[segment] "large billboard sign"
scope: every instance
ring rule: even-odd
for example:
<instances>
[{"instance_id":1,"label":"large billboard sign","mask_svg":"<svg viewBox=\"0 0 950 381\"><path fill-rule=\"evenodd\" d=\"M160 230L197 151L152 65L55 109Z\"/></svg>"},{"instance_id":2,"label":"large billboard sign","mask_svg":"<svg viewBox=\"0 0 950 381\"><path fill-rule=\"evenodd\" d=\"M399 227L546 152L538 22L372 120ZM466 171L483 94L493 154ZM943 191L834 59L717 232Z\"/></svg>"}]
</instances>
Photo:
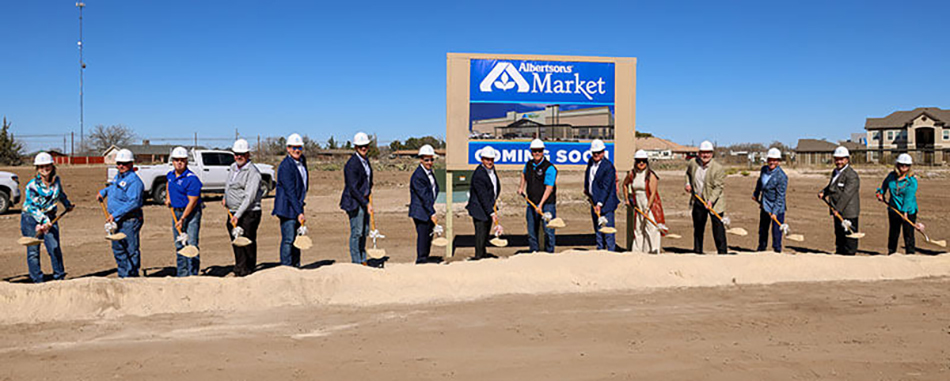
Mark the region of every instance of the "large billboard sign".
<instances>
[{"instance_id":1,"label":"large billboard sign","mask_svg":"<svg viewBox=\"0 0 950 381\"><path fill-rule=\"evenodd\" d=\"M530 158L528 145L532 139L538 138L546 142L546 155L551 162L568 170L584 168L590 156L589 147L593 139L605 140L608 157L622 170L630 167L634 141L635 129L635 112L636 58L511 55L463 54L449 53L447 69L447 166L449 170L470 169L479 163L479 153L488 145L502 154L495 162L502 169L520 169Z\"/></svg>"}]
</instances>

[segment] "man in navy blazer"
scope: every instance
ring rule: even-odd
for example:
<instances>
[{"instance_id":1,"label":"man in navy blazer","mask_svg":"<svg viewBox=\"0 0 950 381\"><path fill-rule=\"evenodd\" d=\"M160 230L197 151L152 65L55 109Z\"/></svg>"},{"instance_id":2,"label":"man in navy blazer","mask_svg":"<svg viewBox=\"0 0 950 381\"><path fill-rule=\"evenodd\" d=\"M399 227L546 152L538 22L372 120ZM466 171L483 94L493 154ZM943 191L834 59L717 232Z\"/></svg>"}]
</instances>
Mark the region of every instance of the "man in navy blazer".
<instances>
[{"instance_id":1,"label":"man in navy blazer","mask_svg":"<svg viewBox=\"0 0 950 381\"><path fill-rule=\"evenodd\" d=\"M346 163L344 169L345 184L340 201L340 208L346 212L349 218L350 226L350 232L349 247L352 263L367 265L366 240L369 233L369 214L373 212L369 199L372 191L373 181L373 172L367 157L371 141L366 133L358 132L354 137L355 152Z\"/></svg>"},{"instance_id":2,"label":"man in navy blazer","mask_svg":"<svg viewBox=\"0 0 950 381\"><path fill-rule=\"evenodd\" d=\"M280 221L281 239L279 251L280 255L280 263L285 266L300 267L300 250L292 246L298 231L307 220L304 214L305 198L309 187L308 180L309 174L305 157L303 153L303 140L299 134L294 133L287 138L286 147L288 154L278 167L276 191L272 215L278 216Z\"/></svg>"},{"instance_id":3,"label":"man in navy blazer","mask_svg":"<svg viewBox=\"0 0 950 381\"><path fill-rule=\"evenodd\" d=\"M760 204L759 241L757 251L765 251L767 246L770 226L771 230L773 243L772 247L775 252L782 252L782 235L787 226L784 222L785 220L786 202L785 202L788 178L780 166L781 152L778 148L770 148L767 154L767 164L760 169L760 176L753 194L753 199ZM781 224L774 224L770 216L774 214Z\"/></svg>"},{"instance_id":4,"label":"man in navy blazer","mask_svg":"<svg viewBox=\"0 0 950 381\"><path fill-rule=\"evenodd\" d=\"M434 230L436 229L435 204L439 189L433 170L433 166L436 155L432 146L427 144L421 147L418 154L420 164L410 177L410 197L409 216L413 220L417 234L417 255L416 264L422 264L428 262Z\"/></svg>"},{"instance_id":5,"label":"man in navy blazer","mask_svg":"<svg viewBox=\"0 0 950 381\"><path fill-rule=\"evenodd\" d=\"M486 254L486 248L493 223L497 223L497 216L495 210L495 203L501 189L501 185L494 168L494 162L499 153L490 146L486 146L476 153L480 156L482 164L477 167L472 176L469 198L466 208L473 220L475 231L475 260L484 258Z\"/></svg>"},{"instance_id":6,"label":"man in navy blazer","mask_svg":"<svg viewBox=\"0 0 950 381\"><path fill-rule=\"evenodd\" d=\"M591 157L588 162L584 182L584 193L592 202L591 214L596 238L597 249L601 250L616 251L615 234L604 234L599 231L601 226L614 227L615 223L614 213L618 204L616 189L616 170L611 161L605 157L605 145L601 139L595 139L591 144ZM598 212L605 222L603 226L597 217Z\"/></svg>"}]
</instances>

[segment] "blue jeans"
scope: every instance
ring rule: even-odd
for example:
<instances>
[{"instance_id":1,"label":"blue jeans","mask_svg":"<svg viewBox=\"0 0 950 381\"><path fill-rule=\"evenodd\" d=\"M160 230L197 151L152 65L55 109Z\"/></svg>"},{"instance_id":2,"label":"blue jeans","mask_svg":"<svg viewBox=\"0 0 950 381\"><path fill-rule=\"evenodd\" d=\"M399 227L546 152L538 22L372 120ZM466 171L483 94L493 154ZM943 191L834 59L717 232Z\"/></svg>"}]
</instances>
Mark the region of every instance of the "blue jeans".
<instances>
[{"instance_id":1,"label":"blue jeans","mask_svg":"<svg viewBox=\"0 0 950 381\"><path fill-rule=\"evenodd\" d=\"M527 205L526 210L526 215L529 247L532 252L539 252L539 243L538 234L539 224L543 224L543 217L537 213L533 207ZM555 243L555 229L544 226L545 243L544 248L547 253L554 253ZM552 204L546 204L541 207L543 212L551 213L553 219L556 217L556 205Z\"/></svg>"},{"instance_id":2,"label":"blue jeans","mask_svg":"<svg viewBox=\"0 0 950 381\"><path fill-rule=\"evenodd\" d=\"M615 234L604 234L599 231L600 227L598 224L598 218L592 207L590 211L592 219L595 233L596 246L598 250L616 251ZM611 227L615 227L615 214L612 210L611 212L600 214L607 219L607 224L604 226Z\"/></svg>"},{"instance_id":3,"label":"blue jeans","mask_svg":"<svg viewBox=\"0 0 950 381\"><path fill-rule=\"evenodd\" d=\"M126 234L126 238L121 240L112 242L112 247L117 265L117 273L120 278L133 277L139 277L140 261L140 232L144 220L142 216L141 211L137 211L124 218L120 221L116 221L118 227L116 231Z\"/></svg>"},{"instance_id":4,"label":"blue jeans","mask_svg":"<svg viewBox=\"0 0 950 381\"><path fill-rule=\"evenodd\" d=\"M202 205L197 205L190 215L182 221L182 232L188 235L187 245L199 246L199 236L202 211ZM177 276L182 277L194 275L198 275L200 267L200 256L190 258L176 253L187 246L175 240L177 270ZM179 235L177 230L173 225L172 229L174 238L177 239ZM183 211L175 210L174 212L177 218L181 219Z\"/></svg>"},{"instance_id":5,"label":"blue jeans","mask_svg":"<svg viewBox=\"0 0 950 381\"><path fill-rule=\"evenodd\" d=\"M297 234L297 229L301 226L296 218L288 218L280 217L280 223L281 239L279 251L280 253L280 264L284 266L300 267L301 254L299 249L293 246L293 243Z\"/></svg>"},{"instance_id":6,"label":"blue jeans","mask_svg":"<svg viewBox=\"0 0 950 381\"><path fill-rule=\"evenodd\" d=\"M366 246L366 240L369 233L369 216L364 206L351 211L347 211L350 223L350 231L349 248L352 262L358 264L364 263L367 259Z\"/></svg>"},{"instance_id":7,"label":"blue jeans","mask_svg":"<svg viewBox=\"0 0 950 381\"><path fill-rule=\"evenodd\" d=\"M50 256L53 273L53 279L57 280L61 280L65 277L65 273L61 249L59 243L59 232L58 223L53 225L48 232L41 237ZM29 275L31 279L34 283L43 283L44 277L40 262L40 245L27 246L27 260ZM33 237L37 234L35 229L38 224L31 214L25 213L21 213L21 232L24 237ZM52 219L56 216L48 216Z\"/></svg>"}]
</instances>

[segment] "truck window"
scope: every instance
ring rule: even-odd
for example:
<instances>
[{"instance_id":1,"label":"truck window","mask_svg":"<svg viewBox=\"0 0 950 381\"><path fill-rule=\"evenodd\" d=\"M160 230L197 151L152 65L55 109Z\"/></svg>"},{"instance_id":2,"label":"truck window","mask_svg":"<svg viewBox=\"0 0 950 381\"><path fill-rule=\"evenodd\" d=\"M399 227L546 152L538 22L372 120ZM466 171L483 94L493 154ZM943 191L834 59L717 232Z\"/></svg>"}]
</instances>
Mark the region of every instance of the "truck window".
<instances>
[{"instance_id":1,"label":"truck window","mask_svg":"<svg viewBox=\"0 0 950 381\"><path fill-rule=\"evenodd\" d=\"M202 154L202 158L204 166L230 166L234 162L233 155L226 153L206 152Z\"/></svg>"}]
</instances>

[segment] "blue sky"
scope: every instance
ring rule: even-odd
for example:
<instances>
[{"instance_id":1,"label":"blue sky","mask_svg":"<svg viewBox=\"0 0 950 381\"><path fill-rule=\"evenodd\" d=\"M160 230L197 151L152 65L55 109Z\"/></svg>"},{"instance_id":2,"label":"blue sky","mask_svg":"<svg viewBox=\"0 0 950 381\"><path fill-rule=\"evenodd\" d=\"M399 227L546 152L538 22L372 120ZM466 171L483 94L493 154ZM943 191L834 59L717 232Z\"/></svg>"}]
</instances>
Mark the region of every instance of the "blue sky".
<instances>
[{"instance_id":1,"label":"blue sky","mask_svg":"<svg viewBox=\"0 0 950 381\"><path fill-rule=\"evenodd\" d=\"M373 2L255 1L161 1L88 0L84 13L86 76L86 127L121 123L132 127L139 136L156 138L233 136L235 127L245 136L303 133L322 141L332 135L348 140L357 129L377 133L383 141L415 135L445 135L445 56L447 52L513 53L617 56L638 57L637 128L687 144L709 139L720 143L781 141L793 144L799 137L842 139L863 129L864 119L920 106L950 107L950 31L943 20L950 11L950 2L792 1L708 2L489 1ZM66 1L5 1L0 6L0 115L8 117L16 134L67 134L78 129L78 21L74 0ZM30 139L31 149L63 144L61 138Z\"/></svg>"}]
</instances>

